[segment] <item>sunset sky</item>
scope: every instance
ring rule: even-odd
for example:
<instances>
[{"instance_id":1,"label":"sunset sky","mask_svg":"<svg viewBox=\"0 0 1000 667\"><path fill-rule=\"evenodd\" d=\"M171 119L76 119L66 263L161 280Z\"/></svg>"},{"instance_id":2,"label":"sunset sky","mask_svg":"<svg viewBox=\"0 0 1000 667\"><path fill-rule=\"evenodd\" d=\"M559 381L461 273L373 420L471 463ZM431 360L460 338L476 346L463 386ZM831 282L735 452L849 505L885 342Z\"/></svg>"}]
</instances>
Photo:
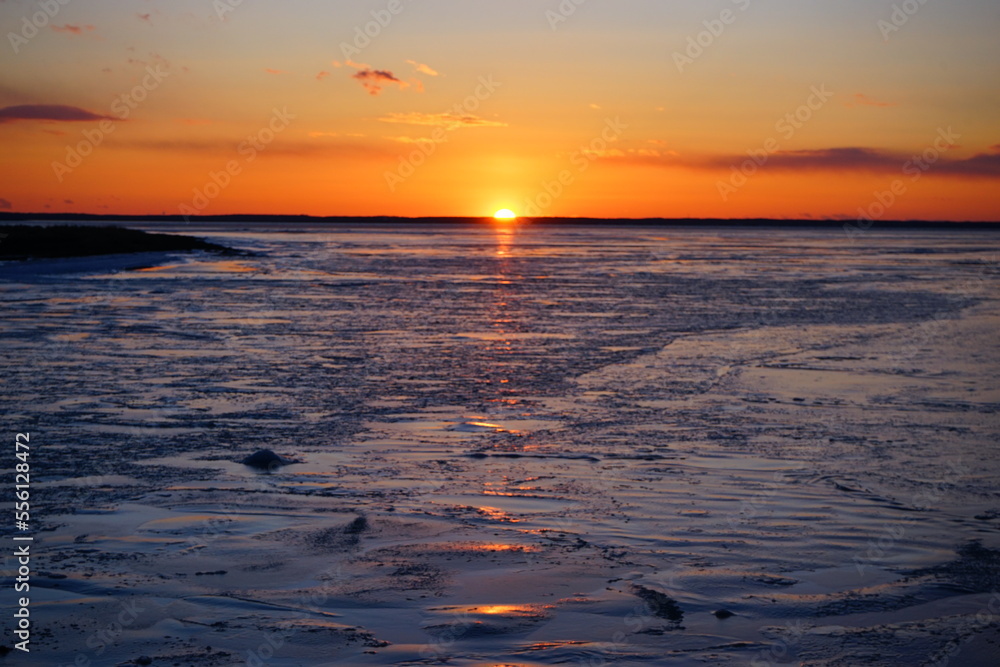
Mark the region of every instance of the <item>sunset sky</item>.
<instances>
[{"instance_id":1,"label":"sunset sky","mask_svg":"<svg viewBox=\"0 0 1000 667\"><path fill-rule=\"evenodd\" d=\"M41 212L477 216L505 208L530 216L857 218L861 209L884 219L1000 220L1000 4L994 0L602 0L163 0L0 0L0 142L0 210Z\"/></svg>"}]
</instances>

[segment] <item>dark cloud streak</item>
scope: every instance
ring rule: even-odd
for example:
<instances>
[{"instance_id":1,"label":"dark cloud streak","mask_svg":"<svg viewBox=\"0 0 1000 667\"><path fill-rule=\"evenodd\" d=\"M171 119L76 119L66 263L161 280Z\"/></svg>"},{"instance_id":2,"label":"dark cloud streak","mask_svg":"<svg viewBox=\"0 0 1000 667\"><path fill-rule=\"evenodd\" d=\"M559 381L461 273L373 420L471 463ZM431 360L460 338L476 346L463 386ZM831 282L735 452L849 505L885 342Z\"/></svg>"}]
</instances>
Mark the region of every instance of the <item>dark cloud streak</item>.
<instances>
[{"instance_id":1,"label":"dark cloud streak","mask_svg":"<svg viewBox=\"0 0 1000 667\"><path fill-rule=\"evenodd\" d=\"M384 86L394 84L398 85L402 88L406 87L408 84L398 78L391 72L387 70L364 69L352 75L353 78L361 82L371 95L379 95Z\"/></svg>"},{"instance_id":2,"label":"dark cloud streak","mask_svg":"<svg viewBox=\"0 0 1000 667\"><path fill-rule=\"evenodd\" d=\"M906 166L922 160L929 165L928 173L937 175L988 178L1000 178L1000 146L992 146L989 152L980 153L967 158L950 158L935 149L938 154L936 160L926 160L923 152L903 153L867 147L848 147L787 151L779 151L768 156L761 169L788 172L813 172L870 173L889 174L901 172ZM601 156L605 160L670 168L679 168L713 170L728 170L745 162L751 157L747 154L707 156L657 155L627 153L618 155Z\"/></svg>"},{"instance_id":3,"label":"dark cloud streak","mask_svg":"<svg viewBox=\"0 0 1000 667\"><path fill-rule=\"evenodd\" d=\"M116 120L119 119L94 113L81 108L67 105L17 105L0 108L0 123L20 121L89 122L98 121L107 119Z\"/></svg>"}]
</instances>

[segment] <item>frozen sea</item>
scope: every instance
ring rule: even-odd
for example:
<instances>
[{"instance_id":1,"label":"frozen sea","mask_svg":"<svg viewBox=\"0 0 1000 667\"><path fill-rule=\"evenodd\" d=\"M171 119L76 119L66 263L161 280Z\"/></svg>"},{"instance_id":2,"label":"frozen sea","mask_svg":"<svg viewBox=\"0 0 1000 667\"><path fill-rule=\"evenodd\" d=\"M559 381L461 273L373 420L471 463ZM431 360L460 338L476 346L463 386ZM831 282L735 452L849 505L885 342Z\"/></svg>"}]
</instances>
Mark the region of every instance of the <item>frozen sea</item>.
<instances>
[{"instance_id":1,"label":"frozen sea","mask_svg":"<svg viewBox=\"0 0 1000 667\"><path fill-rule=\"evenodd\" d=\"M646 665L1000 665L1000 233L874 230L852 240L840 229L532 226L216 225L128 225L193 235L254 253L237 256L164 254L0 266L2 399L6 433L31 432L33 665L128 665L148 656L154 665L451 665L463 667ZM262 447L298 462L267 473L239 463Z\"/></svg>"}]
</instances>

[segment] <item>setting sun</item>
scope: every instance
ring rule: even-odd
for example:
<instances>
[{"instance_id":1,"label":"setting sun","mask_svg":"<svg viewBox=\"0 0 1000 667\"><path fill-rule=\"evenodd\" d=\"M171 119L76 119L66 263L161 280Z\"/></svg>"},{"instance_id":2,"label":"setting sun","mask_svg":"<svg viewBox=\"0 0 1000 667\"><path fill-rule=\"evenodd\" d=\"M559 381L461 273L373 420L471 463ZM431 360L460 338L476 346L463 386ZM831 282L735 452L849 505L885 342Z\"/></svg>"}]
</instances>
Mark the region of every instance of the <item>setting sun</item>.
<instances>
[{"instance_id":1,"label":"setting sun","mask_svg":"<svg viewBox=\"0 0 1000 667\"><path fill-rule=\"evenodd\" d=\"M498 220L512 220L517 218L517 216L514 212L509 209L501 209L494 214L494 218Z\"/></svg>"}]
</instances>

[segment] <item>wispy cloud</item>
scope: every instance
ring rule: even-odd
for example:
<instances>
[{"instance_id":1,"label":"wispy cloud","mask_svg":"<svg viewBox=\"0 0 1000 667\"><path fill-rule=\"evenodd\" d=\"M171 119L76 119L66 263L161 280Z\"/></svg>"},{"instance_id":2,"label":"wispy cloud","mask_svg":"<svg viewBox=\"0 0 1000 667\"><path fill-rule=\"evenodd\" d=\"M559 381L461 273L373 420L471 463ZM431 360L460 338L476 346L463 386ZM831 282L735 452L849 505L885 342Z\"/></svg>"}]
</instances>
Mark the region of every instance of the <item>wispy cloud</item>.
<instances>
[{"instance_id":1,"label":"wispy cloud","mask_svg":"<svg viewBox=\"0 0 1000 667\"><path fill-rule=\"evenodd\" d=\"M94 113L78 107L63 105L17 105L0 108L0 124L9 122L24 121L86 122L91 121L97 121L106 119L119 120L108 116Z\"/></svg>"},{"instance_id":2,"label":"wispy cloud","mask_svg":"<svg viewBox=\"0 0 1000 667\"><path fill-rule=\"evenodd\" d=\"M67 24L63 26L52 25L51 28L53 31L71 34L74 35L80 35L87 31L95 31L96 27L90 24L80 25Z\"/></svg>"},{"instance_id":3,"label":"wispy cloud","mask_svg":"<svg viewBox=\"0 0 1000 667\"><path fill-rule=\"evenodd\" d=\"M413 60L407 60L406 62L414 67L416 71L425 74L429 76L439 76L439 72L427 65Z\"/></svg>"},{"instance_id":4,"label":"wispy cloud","mask_svg":"<svg viewBox=\"0 0 1000 667\"><path fill-rule=\"evenodd\" d=\"M414 144L424 142L430 142L433 140L426 138L415 138L407 136L395 136L393 137L387 136L383 139L400 143L409 144Z\"/></svg>"},{"instance_id":5,"label":"wispy cloud","mask_svg":"<svg viewBox=\"0 0 1000 667\"><path fill-rule=\"evenodd\" d=\"M381 122L414 125L444 127L450 129L465 127L506 127L507 123L487 120L474 115L468 114L445 113L431 114L416 112L408 113L391 113L379 119Z\"/></svg>"},{"instance_id":6,"label":"wispy cloud","mask_svg":"<svg viewBox=\"0 0 1000 667\"><path fill-rule=\"evenodd\" d=\"M786 151L777 153L770 158L766 167L778 170L811 171L832 171L898 173L907 162L913 161L916 156L871 148L849 147L812 150ZM1000 176L1000 152L978 154L968 158L941 158L930 166L932 173L940 175L952 175L994 177ZM734 163L730 160L726 160L726 167Z\"/></svg>"},{"instance_id":7,"label":"wispy cloud","mask_svg":"<svg viewBox=\"0 0 1000 667\"><path fill-rule=\"evenodd\" d=\"M945 162L940 168L935 166L935 170L943 173L955 175L983 177L1000 178L1000 146L992 146L989 153L981 153L965 159Z\"/></svg>"},{"instance_id":8,"label":"wispy cloud","mask_svg":"<svg viewBox=\"0 0 1000 667\"><path fill-rule=\"evenodd\" d=\"M264 71L265 72L269 74L275 75L279 75L287 73L285 70L278 69L272 68L265 68Z\"/></svg>"},{"instance_id":9,"label":"wispy cloud","mask_svg":"<svg viewBox=\"0 0 1000 667\"><path fill-rule=\"evenodd\" d=\"M326 158L343 157L370 157L387 158L395 156L385 148L363 139L353 138L357 135L347 135L341 138L331 137L329 141L317 141L308 139L281 141L268 146L266 153L267 157ZM221 139L204 140L190 139L161 139L128 141L122 140L106 142L109 147L117 149L195 154L231 155L239 144L241 139L235 138L231 140Z\"/></svg>"},{"instance_id":10,"label":"wispy cloud","mask_svg":"<svg viewBox=\"0 0 1000 667\"><path fill-rule=\"evenodd\" d=\"M359 70L350 76L360 82L365 89L373 96L380 95L384 88L394 85L398 86L401 90L410 88L417 93L424 93L424 85L419 79L415 78L405 81L397 76L394 72L386 69L377 69L366 63L359 63L349 59L343 62L333 61L332 65L337 68L350 67ZM420 71L437 77L437 72L425 65L411 61L406 61L417 66ZM321 81L328 76L329 72L323 71L318 74L316 78Z\"/></svg>"},{"instance_id":11,"label":"wispy cloud","mask_svg":"<svg viewBox=\"0 0 1000 667\"><path fill-rule=\"evenodd\" d=\"M344 66L351 67L361 70L364 69L370 69L371 65L364 63L359 63L348 59L342 63L338 61L332 61L332 65L337 68L346 67Z\"/></svg>"},{"instance_id":12,"label":"wispy cloud","mask_svg":"<svg viewBox=\"0 0 1000 667\"><path fill-rule=\"evenodd\" d=\"M387 70L364 69L355 73L352 77L360 82L370 94L376 96L380 94L385 86L394 84L399 86L401 89L406 88L409 84L396 77L392 72Z\"/></svg>"},{"instance_id":13,"label":"wispy cloud","mask_svg":"<svg viewBox=\"0 0 1000 667\"><path fill-rule=\"evenodd\" d=\"M840 147L775 152L761 169L784 172L827 172L899 174L907 163L914 164L919 154L903 153L868 147ZM667 168L679 168L717 170L727 170L747 159L747 154L719 155L681 155L673 151L639 150L630 149L625 151L608 151L598 157ZM929 172L935 175L992 178L1000 178L1000 146L993 146L988 151L965 158L953 158L941 157L930 166Z\"/></svg>"},{"instance_id":14,"label":"wispy cloud","mask_svg":"<svg viewBox=\"0 0 1000 667\"><path fill-rule=\"evenodd\" d=\"M148 55L148 59L140 57L129 57L126 61L128 65L139 68L144 68L151 65L157 67L167 70L171 70L173 63L158 53L151 51ZM129 47L128 51L135 53L134 47ZM182 71L187 71L187 67L181 67Z\"/></svg>"},{"instance_id":15,"label":"wispy cloud","mask_svg":"<svg viewBox=\"0 0 1000 667\"><path fill-rule=\"evenodd\" d=\"M840 148L808 149L777 152L769 158L767 166L774 169L795 170L835 170L883 172L893 170L899 170L905 159L883 150L861 147L844 147ZM730 156L720 161L719 166L730 166L733 162Z\"/></svg>"}]
</instances>

